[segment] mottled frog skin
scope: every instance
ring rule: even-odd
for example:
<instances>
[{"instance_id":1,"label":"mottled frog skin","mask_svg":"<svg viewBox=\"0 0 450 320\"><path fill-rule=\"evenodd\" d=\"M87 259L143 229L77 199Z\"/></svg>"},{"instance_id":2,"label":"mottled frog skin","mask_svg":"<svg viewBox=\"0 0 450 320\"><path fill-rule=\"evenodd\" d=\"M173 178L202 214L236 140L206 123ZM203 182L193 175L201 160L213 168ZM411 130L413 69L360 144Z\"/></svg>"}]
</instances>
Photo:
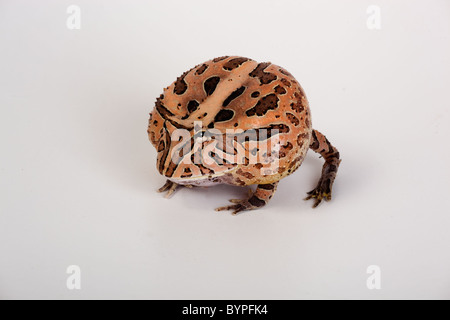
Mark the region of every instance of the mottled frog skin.
<instances>
[{"instance_id":1,"label":"mottled frog skin","mask_svg":"<svg viewBox=\"0 0 450 320\"><path fill-rule=\"evenodd\" d=\"M293 75L283 68L269 62L259 63L249 58L234 56L223 56L198 65L184 73L164 91L157 100L149 119L148 136L157 151L157 167L159 172L167 178L167 183L158 191L166 192L168 197L180 186L206 186L223 183L240 186L257 185L256 190L246 199L231 199L232 205L221 207L215 210L232 210L234 214L241 211L259 208L267 204L273 195L280 180L294 172L301 164L308 150L311 149L321 155L325 161L320 179L316 188L308 193L307 199L315 199L314 208L324 200L330 200L332 188L340 162L339 152L330 143L324 135L312 128L309 104L303 89ZM225 136L216 140L216 149L207 156L217 159L226 156L225 145L240 142L246 156L242 157L241 161L205 161L207 146L213 142L204 138L205 134L213 129L225 133L227 129L235 131L234 142ZM180 158L191 161L173 161L172 155L177 153L181 146L189 146L191 151L187 154L181 154ZM178 129L188 133L187 138L173 138ZM255 147L250 143L252 139L256 141L264 141L266 147ZM250 137L236 138L241 132L251 132ZM237 146L231 148L236 154ZM263 136L261 132L268 132L267 136ZM273 165L275 157L278 165ZM251 161L256 156L258 161Z\"/></svg>"}]
</instances>

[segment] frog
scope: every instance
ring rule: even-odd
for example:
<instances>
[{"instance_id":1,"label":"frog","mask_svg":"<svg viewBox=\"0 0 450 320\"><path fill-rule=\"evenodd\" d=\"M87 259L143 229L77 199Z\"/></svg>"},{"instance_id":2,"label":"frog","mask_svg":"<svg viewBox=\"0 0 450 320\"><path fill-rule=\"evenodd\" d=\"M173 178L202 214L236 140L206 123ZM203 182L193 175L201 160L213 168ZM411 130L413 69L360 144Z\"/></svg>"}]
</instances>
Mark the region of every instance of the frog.
<instances>
[{"instance_id":1,"label":"frog","mask_svg":"<svg viewBox=\"0 0 450 320\"><path fill-rule=\"evenodd\" d=\"M313 209L332 198L332 189L341 161L340 153L322 133L312 127L310 107L304 90L294 76L284 68L270 62L261 62L241 56L221 56L199 64L185 72L169 85L157 99L149 118L147 133L150 141L157 151L156 167L159 173L166 178L166 182L158 191L170 198L179 187L207 187L219 184L225 184L249 188L249 195L240 199L230 199L231 204L216 208L216 211L230 211L235 214L264 207L274 195L280 181L295 172L301 165L309 149L319 154L324 161L320 178L315 188L307 193L305 200L313 200Z\"/></svg>"}]
</instances>

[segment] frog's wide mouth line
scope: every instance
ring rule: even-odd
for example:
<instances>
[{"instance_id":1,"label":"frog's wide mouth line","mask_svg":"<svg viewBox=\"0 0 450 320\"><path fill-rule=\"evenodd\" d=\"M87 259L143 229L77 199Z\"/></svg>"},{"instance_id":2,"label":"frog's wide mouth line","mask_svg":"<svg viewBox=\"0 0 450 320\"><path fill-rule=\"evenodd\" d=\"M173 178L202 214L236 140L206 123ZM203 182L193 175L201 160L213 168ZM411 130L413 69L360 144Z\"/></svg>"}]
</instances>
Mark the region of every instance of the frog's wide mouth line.
<instances>
[{"instance_id":1,"label":"frog's wide mouth line","mask_svg":"<svg viewBox=\"0 0 450 320\"><path fill-rule=\"evenodd\" d=\"M215 178L223 176L224 174L231 173L238 169L238 167L234 167L224 171L222 171L218 173L210 174L206 176L201 176L189 177L179 178L167 177L167 179L173 182L180 184L184 184L195 181L203 181L207 182L213 178Z\"/></svg>"}]
</instances>

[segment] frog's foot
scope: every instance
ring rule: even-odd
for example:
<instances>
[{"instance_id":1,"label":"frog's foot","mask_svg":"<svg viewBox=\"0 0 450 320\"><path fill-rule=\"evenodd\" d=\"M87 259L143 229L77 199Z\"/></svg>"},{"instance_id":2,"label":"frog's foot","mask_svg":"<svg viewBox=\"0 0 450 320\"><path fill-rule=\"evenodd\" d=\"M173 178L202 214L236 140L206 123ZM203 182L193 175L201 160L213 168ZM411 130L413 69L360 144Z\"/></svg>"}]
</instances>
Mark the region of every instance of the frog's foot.
<instances>
[{"instance_id":1,"label":"frog's foot","mask_svg":"<svg viewBox=\"0 0 450 320\"><path fill-rule=\"evenodd\" d=\"M322 201L323 200L327 201L331 200L332 194L331 189L332 183L330 179L328 179L324 181L321 179L318 184L316 188L307 193L309 195L303 200L306 200L315 199L315 203L313 204L313 208L316 208Z\"/></svg>"},{"instance_id":2,"label":"frog's foot","mask_svg":"<svg viewBox=\"0 0 450 320\"><path fill-rule=\"evenodd\" d=\"M169 180L167 180L165 184L160 188L158 190L159 193L165 192L167 191L166 195L165 193L165 198L170 198L178 187L182 186Z\"/></svg>"},{"instance_id":3,"label":"frog's foot","mask_svg":"<svg viewBox=\"0 0 450 320\"><path fill-rule=\"evenodd\" d=\"M240 212L250 210L257 208L258 207L251 205L248 199L230 199L229 201L236 204L220 207L219 207L215 209L216 211L233 210L232 214L235 215Z\"/></svg>"},{"instance_id":4,"label":"frog's foot","mask_svg":"<svg viewBox=\"0 0 450 320\"><path fill-rule=\"evenodd\" d=\"M249 201L253 195L253 191L249 189L248 191L249 195L249 199L230 199L229 201L234 204L232 205L224 206L216 208L215 210L218 211L233 210L232 214L235 215L240 212L255 209L256 207L252 205Z\"/></svg>"},{"instance_id":5,"label":"frog's foot","mask_svg":"<svg viewBox=\"0 0 450 320\"><path fill-rule=\"evenodd\" d=\"M235 215L240 212L245 211L257 209L262 207L267 204L275 192L278 182L274 182L276 183L259 185L254 193L252 190L249 190L249 197L246 199L230 199L229 201L235 204L232 205L225 206L214 209L217 211L232 210L232 214Z\"/></svg>"}]
</instances>

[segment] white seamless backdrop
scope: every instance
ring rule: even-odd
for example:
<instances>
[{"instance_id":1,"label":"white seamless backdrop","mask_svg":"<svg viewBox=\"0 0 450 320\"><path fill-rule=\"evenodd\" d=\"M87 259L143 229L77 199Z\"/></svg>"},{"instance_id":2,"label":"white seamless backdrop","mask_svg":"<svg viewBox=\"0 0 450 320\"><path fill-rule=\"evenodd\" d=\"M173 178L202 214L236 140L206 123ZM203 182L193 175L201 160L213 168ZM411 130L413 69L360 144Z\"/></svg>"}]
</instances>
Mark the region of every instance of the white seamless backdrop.
<instances>
[{"instance_id":1,"label":"white seamless backdrop","mask_svg":"<svg viewBox=\"0 0 450 320\"><path fill-rule=\"evenodd\" d=\"M2 0L0 10L0 299L89 299L316 299L391 299L450 299L450 243L449 150L450 2L444 0L422 1L291 0L269 1L173 1ZM178 191L170 201L154 191L165 182L156 169L156 152L146 138L148 115L162 89L188 68L221 55L239 55L284 66L299 80L309 97L314 127L323 132L340 151L343 159L334 189L334 199L316 209L302 199L318 180L323 160L311 151L298 172L282 180L272 202L262 209L236 216L213 209L246 194L246 189L228 186ZM80 7L80 29L67 28L67 9L71 4ZM367 9L374 4L380 9L380 29L369 29ZM66 286L68 266L81 271L81 288ZM369 290L367 269L381 271L381 289Z\"/></svg>"}]
</instances>

